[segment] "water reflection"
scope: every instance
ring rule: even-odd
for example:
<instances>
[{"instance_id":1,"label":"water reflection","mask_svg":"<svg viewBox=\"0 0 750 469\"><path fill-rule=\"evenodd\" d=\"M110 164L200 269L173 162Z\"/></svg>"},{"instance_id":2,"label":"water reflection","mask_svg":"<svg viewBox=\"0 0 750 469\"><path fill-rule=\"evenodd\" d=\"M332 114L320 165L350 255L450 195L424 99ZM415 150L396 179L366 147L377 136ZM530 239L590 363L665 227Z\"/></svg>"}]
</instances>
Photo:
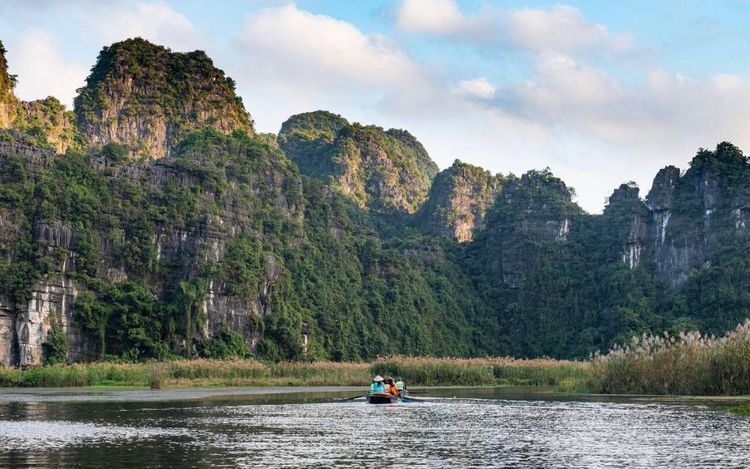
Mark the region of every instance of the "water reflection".
<instances>
[{"instance_id":1,"label":"water reflection","mask_svg":"<svg viewBox=\"0 0 750 469\"><path fill-rule=\"evenodd\" d=\"M374 406L359 402L274 403L262 405L232 395L231 399L152 402L8 402L0 405L0 466L100 466L106 463L120 467L188 466L199 467L264 465L272 467L388 465L394 467L707 467L750 467L750 419L691 406L670 404L529 399L438 399L413 404Z\"/></svg>"}]
</instances>

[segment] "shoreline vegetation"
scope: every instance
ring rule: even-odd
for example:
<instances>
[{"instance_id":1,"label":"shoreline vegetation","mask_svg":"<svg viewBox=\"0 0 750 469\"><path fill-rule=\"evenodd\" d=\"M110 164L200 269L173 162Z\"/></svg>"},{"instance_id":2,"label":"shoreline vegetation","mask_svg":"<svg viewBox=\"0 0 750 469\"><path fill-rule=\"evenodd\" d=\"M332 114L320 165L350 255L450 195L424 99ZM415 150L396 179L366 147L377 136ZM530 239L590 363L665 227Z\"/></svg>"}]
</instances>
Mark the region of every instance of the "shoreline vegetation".
<instances>
[{"instance_id":1,"label":"shoreline vegetation","mask_svg":"<svg viewBox=\"0 0 750 469\"><path fill-rule=\"evenodd\" d=\"M202 359L136 363L93 362L68 365L53 365L23 369L13 368L0 368L0 387L72 387L95 386L149 386L154 389L165 387L212 386L368 386L375 374L403 376L409 386L500 386L504 385L551 386L566 390L586 379L587 364L583 362L547 359L477 358L463 359L395 356L362 363L348 362L264 362L251 359L237 360L218 360Z\"/></svg>"},{"instance_id":2,"label":"shoreline vegetation","mask_svg":"<svg viewBox=\"0 0 750 469\"><path fill-rule=\"evenodd\" d=\"M750 320L746 320L734 330L719 338L694 332L635 336L629 343L614 348L604 355L596 354L586 361L557 360L548 358L530 359L516 359L505 357L465 358L446 358L395 356L382 358L369 362L266 362L253 359L233 360L200 359L134 363L99 362L26 368L0 368L0 387L148 386L152 388L200 386L367 386L374 374L402 376L410 386L547 386L559 392L578 393L717 396L750 394Z\"/></svg>"}]
</instances>

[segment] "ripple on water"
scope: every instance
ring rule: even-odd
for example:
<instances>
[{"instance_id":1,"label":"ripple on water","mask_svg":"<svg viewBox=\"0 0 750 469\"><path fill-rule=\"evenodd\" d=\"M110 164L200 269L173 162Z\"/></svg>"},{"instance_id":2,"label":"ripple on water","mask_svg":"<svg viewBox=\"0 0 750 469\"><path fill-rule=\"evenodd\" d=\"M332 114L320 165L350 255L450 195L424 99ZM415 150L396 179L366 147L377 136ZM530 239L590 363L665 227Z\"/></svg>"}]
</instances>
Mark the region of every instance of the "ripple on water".
<instances>
[{"instance_id":1,"label":"ripple on water","mask_svg":"<svg viewBox=\"0 0 750 469\"><path fill-rule=\"evenodd\" d=\"M404 405L373 406L359 402L271 405L215 405L157 408L147 405L122 413L113 412L95 424L75 421L76 408L68 409L67 421L0 421L0 449L38 448L41 440L52 454L68 454L67 462L79 462L77 451L89 455L98 451L115 460L143 440L150 444L143 455L127 453L128 462L147 466L179 461L181 465L269 466L274 467L387 465L393 467L649 467L750 467L750 419L684 406L610 403L506 400L463 400L459 399Z\"/></svg>"},{"instance_id":2,"label":"ripple on water","mask_svg":"<svg viewBox=\"0 0 750 469\"><path fill-rule=\"evenodd\" d=\"M172 429L107 425L69 421L0 421L0 447L4 450L31 450L64 448L70 446L85 446L93 444L112 443L122 443L128 440L160 438L190 435L186 429Z\"/></svg>"}]
</instances>

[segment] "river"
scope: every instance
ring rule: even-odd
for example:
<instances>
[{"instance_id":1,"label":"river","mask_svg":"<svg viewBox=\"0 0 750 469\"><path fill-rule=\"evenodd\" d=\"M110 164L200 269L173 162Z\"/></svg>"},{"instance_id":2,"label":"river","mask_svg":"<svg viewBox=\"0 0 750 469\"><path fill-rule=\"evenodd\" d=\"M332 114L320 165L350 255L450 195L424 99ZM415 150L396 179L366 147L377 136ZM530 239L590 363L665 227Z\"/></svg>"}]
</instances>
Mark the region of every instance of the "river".
<instances>
[{"instance_id":1,"label":"river","mask_svg":"<svg viewBox=\"0 0 750 469\"><path fill-rule=\"evenodd\" d=\"M343 397L357 395L358 389L277 389L174 390L156 391L108 390L0 390L0 467L76 466L81 467L301 467L305 466L328 467L633 467L750 467L750 418L737 416L688 401L656 401L645 399L583 398L505 389L421 389L422 402L377 406L358 401L340 401Z\"/></svg>"}]
</instances>

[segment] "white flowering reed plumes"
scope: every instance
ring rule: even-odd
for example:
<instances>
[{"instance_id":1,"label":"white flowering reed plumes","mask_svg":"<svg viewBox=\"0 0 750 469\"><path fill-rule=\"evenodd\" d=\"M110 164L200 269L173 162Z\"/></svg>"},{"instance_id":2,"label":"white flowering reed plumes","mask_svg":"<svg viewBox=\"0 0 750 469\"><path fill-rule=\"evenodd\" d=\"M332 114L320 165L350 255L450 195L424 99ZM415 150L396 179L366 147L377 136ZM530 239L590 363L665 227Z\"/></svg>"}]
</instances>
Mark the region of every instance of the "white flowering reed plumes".
<instances>
[{"instance_id":1,"label":"white flowering reed plumes","mask_svg":"<svg viewBox=\"0 0 750 469\"><path fill-rule=\"evenodd\" d=\"M750 318L746 320L721 338L702 334L697 331L683 332L676 336L665 333L661 335L643 335L633 337L630 342L613 348L605 355L596 354L592 356L591 366L594 383L599 391L609 393L682 394L696 395L739 394L750 392Z\"/></svg>"}]
</instances>

